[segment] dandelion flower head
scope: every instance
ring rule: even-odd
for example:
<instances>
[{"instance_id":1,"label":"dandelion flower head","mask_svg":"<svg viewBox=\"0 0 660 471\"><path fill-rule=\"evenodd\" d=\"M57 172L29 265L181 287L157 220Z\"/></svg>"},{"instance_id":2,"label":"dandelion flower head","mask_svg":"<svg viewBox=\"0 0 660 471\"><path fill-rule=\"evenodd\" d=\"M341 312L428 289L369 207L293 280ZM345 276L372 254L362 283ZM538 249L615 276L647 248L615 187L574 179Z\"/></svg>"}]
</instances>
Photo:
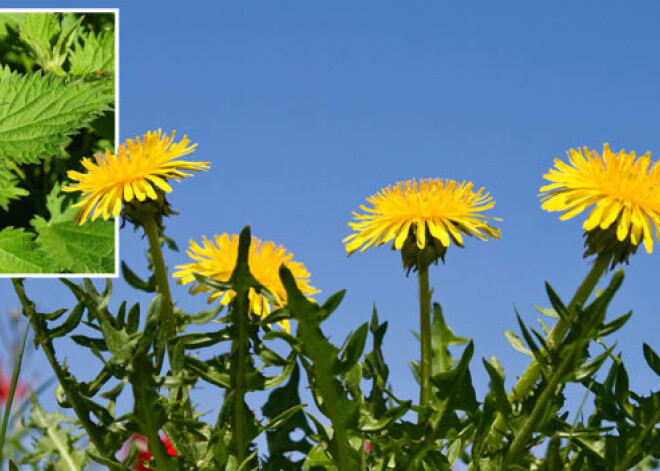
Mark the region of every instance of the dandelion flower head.
<instances>
[{"instance_id":1,"label":"dandelion flower head","mask_svg":"<svg viewBox=\"0 0 660 471\"><path fill-rule=\"evenodd\" d=\"M172 192L171 186L166 181L170 179L179 180L193 175L184 171L199 171L208 170L209 162L191 162L177 159L193 152L196 146L189 141L185 135L179 143L174 143L175 133L170 136L159 130L155 132L148 132L140 138L130 139L118 147L116 155L107 149L103 154L99 153L94 156L94 161L88 158L82 159L82 164L88 173L69 171L68 178L76 183L61 187L63 191L71 192L82 191L82 200L74 206L80 207L76 220L81 224L90 217L94 220L101 216L107 220L110 215L117 217L124 202L154 200L158 198L156 191Z\"/></svg>"},{"instance_id":2,"label":"dandelion flower head","mask_svg":"<svg viewBox=\"0 0 660 471\"><path fill-rule=\"evenodd\" d=\"M249 292L250 312L263 318L273 310L287 303L287 294L279 276L279 268L283 263L290 270L303 294L308 297L320 291L310 286L310 274L302 263L293 261L293 254L287 252L285 248L270 241L262 241L253 236L250 247L248 262L251 273L276 299L272 307L269 301L252 289ZM229 281L238 257L239 235L226 233L215 237L213 241L204 237L201 246L194 241L190 240L190 247L187 253L194 262L176 267L179 271L175 272L173 276L179 278L178 283L183 284L193 283L190 289L190 293L210 292L209 303L219 298L222 305L227 305L237 294L232 290L214 290L197 282L194 275L196 274L222 281ZM287 319L278 323L288 332L290 327Z\"/></svg>"},{"instance_id":3,"label":"dandelion flower head","mask_svg":"<svg viewBox=\"0 0 660 471\"><path fill-rule=\"evenodd\" d=\"M652 252L653 244L653 226L657 234L660 233L660 165L651 161L650 152L636 159L635 152L626 153L623 149L614 154L606 142L602 155L585 147L581 149L571 149L568 153L569 163L555 158L554 167L543 177L551 183L541 188L542 208L548 211L563 211L560 220L567 220L591 208L590 212L583 225L585 231L612 229L616 231L616 239L620 242L628 241L635 247L643 241L648 254Z\"/></svg>"},{"instance_id":4,"label":"dandelion flower head","mask_svg":"<svg viewBox=\"0 0 660 471\"><path fill-rule=\"evenodd\" d=\"M472 236L486 241L488 237L500 239L500 230L489 225L488 220L500 220L481 214L495 205L495 201L484 188L474 191L472 183L463 181L459 183L452 179L430 179L410 180L387 187L367 199L372 207L360 206L363 214L353 212L354 221L348 224L355 232L344 239L345 247L349 255L358 250L363 251L373 245L377 246L393 241L393 248L400 250L411 232L414 232L417 248L421 250L428 244L427 234L439 241L444 248L448 247L452 241L459 246L463 245L462 235Z\"/></svg>"}]
</instances>

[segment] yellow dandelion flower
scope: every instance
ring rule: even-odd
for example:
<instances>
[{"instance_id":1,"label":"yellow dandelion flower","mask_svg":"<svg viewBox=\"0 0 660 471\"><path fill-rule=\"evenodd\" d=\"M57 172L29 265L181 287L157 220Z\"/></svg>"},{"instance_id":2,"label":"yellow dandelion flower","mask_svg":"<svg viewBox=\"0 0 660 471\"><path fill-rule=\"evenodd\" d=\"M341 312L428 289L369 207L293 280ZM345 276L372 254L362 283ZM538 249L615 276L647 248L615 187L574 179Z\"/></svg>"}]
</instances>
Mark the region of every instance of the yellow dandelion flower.
<instances>
[{"instance_id":1,"label":"yellow dandelion flower","mask_svg":"<svg viewBox=\"0 0 660 471\"><path fill-rule=\"evenodd\" d=\"M180 142L174 144L175 132L171 137L159 130L155 132L148 132L140 138L129 139L117 149L117 156L106 149L104 154L99 153L94 156L95 162L86 157L81 161L88 173L80 173L76 171L68 171L68 178L77 182L61 188L65 192L82 192L82 200L74 206L81 207L76 219L81 225L92 213L92 221L101 216L107 220L110 215L118 217L123 202L130 202L135 199L141 202L147 199L157 200L156 188L171 193L171 188L167 182L168 178L178 180L192 175L183 171L199 171L208 170L209 162L190 162L177 159L194 151L197 144L191 144L185 135Z\"/></svg>"},{"instance_id":2,"label":"yellow dandelion flower","mask_svg":"<svg viewBox=\"0 0 660 471\"><path fill-rule=\"evenodd\" d=\"M560 220L569 219L594 206L583 225L585 231L615 229L618 242L628 240L634 246L638 246L642 240L648 253L652 253L653 243L653 225L657 234L660 234L660 162L652 163L649 152L637 159L634 152L627 153L622 150L617 153L611 152L610 145L605 143L602 156L595 150L591 151L586 147L582 150L571 149L568 153L569 164L555 158L555 166L544 177L550 184L540 188L544 209L548 211L563 211Z\"/></svg>"},{"instance_id":3,"label":"yellow dandelion flower","mask_svg":"<svg viewBox=\"0 0 660 471\"><path fill-rule=\"evenodd\" d=\"M286 265L296 279L299 289L308 297L320 291L309 285L310 274L302 263L292 261L293 254L287 252L285 248L270 241L262 241L253 236L250 247L248 262L251 273L275 298L275 305L271 306L269 301L252 289L248 292L250 312L263 318L273 310L286 304L287 298L286 291L279 277L279 269L282 264ZM202 247L192 240L187 254L193 259L193 263L177 266L178 271L173 274L179 284L193 283L190 289L191 294L210 291L209 304L220 297L221 305L227 305L237 294L232 290L223 291L211 289L196 282L194 275L196 274L222 281L229 281L238 257L239 236L224 234L214 237L214 242L203 236ZM289 333L289 321L285 320L279 323Z\"/></svg>"},{"instance_id":4,"label":"yellow dandelion flower","mask_svg":"<svg viewBox=\"0 0 660 471\"><path fill-rule=\"evenodd\" d=\"M349 255L359 249L363 251L374 244L378 246L394 240L393 247L400 251L409 235L414 233L417 248L421 250L427 245L427 235L439 241L443 248L449 247L451 241L460 246L464 243L461 234L487 240L487 236L494 238L500 238L500 230L490 226L486 220L501 220L480 213L495 206L494 199L482 188L475 192L472 183L437 178L433 179L410 180L389 186L366 200L374 207L359 206L366 214L353 213L355 221L348 224L355 232L343 240Z\"/></svg>"}]
</instances>

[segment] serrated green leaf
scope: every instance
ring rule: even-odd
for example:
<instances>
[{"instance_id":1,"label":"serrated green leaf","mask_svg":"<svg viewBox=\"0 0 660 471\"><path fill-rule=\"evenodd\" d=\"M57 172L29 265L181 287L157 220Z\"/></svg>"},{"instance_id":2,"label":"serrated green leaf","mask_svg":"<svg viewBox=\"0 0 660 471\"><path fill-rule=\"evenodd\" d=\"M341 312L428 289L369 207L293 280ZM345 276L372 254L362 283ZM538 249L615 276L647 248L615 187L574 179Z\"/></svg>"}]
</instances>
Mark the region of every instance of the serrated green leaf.
<instances>
[{"instance_id":1,"label":"serrated green leaf","mask_svg":"<svg viewBox=\"0 0 660 471\"><path fill-rule=\"evenodd\" d=\"M0 273L15 274L52 273L55 269L52 261L45 253L40 250L38 246L32 239L32 235L21 229L10 227L0 230Z\"/></svg>"},{"instance_id":2,"label":"serrated green leaf","mask_svg":"<svg viewBox=\"0 0 660 471\"><path fill-rule=\"evenodd\" d=\"M51 190L46 199L46 207L50 216L50 222L56 223L66 221L73 221L78 210L79 209L73 207L73 204L77 202L77 201L74 195L62 192L60 184L56 183Z\"/></svg>"},{"instance_id":3,"label":"serrated green leaf","mask_svg":"<svg viewBox=\"0 0 660 471\"><path fill-rule=\"evenodd\" d=\"M5 36L8 32L8 28L12 29L17 30L19 25L23 22L25 13L8 13L0 13L0 37Z\"/></svg>"},{"instance_id":4,"label":"serrated green leaf","mask_svg":"<svg viewBox=\"0 0 660 471\"><path fill-rule=\"evenodd\" d=\"M0 162L0 208L7 210L10 201L18 199L23 196L26 196L30 193L25 189L18 186L19 182L18 179L10 169L6 167L6 163Z\"/></svg>"},{"instance_id":5,"label":"serrated green leaf","mask_svg":"<svg viewBox=\"0 0 660 471\"><path fill-rule=\"evenodd\" d=\"M33 163L47 157L59 154L71 135L76 134L78 129L88 124L99 115L109 109L114 100L113 86L105 81L85 82L81 80L70 81L47 74L36 73L29 75L19 75L6 67L0 70L0 139L0 162Z\"/></svg>"},{"instance_id":6,"label":"serrated green leaf","mask_svg":"<svg viewBox=\"0 0 660 471\"><path fill-rule=\"evenodd\" d=\"M75 75L104 74L113 74L115 65L115 41L114 32L110 31L104 31L97 35L93 31L84 38L82 44L77 44L69 56L69 60L71 65L69 73Z\"/></svg>"},{"instance_id":7,"label":"serrated green leaf","mask_svg":"<svg viewBox=\"0 0 660 471\"><path fill-rule=\"evenodd\" d=\"M112 273L114 269L115 230L113 221L95 220L79 226L73 219L77 210L67 205L66 197L59 190L57 184L47 198L47 206L52 217L48 222L38 215L31 222L38 235L36 241L39 246L64 270L74 273Z\"/></svg>"},{"instance_id":8,"label":"serrated green leaf","mask_svg":"<svg viewBox=\"0 0 660 471\"><path fill-rule=\"evenodd\" d=\"M60 26L58 17L54 14L42 13L26 13L23 21L20 26L20 37L32 50L35 54L38 60L41 58L48 58L51 54L51 43L55 42L57 36L60 31Z\"/></svg>"},{"instance_id":9,"label":"serrated green leaf","mask_svg":"<svg viewBox=\"0 0 660 471\"><path fill-rule=\"evenodd\" d=\"M75 38L83 17L72 14L42 13L26 13L20 28L20 37L32 50L40 66L46 71L61 75L65 73L62 69L70 48Z\"/></svg>"}]
</instances>

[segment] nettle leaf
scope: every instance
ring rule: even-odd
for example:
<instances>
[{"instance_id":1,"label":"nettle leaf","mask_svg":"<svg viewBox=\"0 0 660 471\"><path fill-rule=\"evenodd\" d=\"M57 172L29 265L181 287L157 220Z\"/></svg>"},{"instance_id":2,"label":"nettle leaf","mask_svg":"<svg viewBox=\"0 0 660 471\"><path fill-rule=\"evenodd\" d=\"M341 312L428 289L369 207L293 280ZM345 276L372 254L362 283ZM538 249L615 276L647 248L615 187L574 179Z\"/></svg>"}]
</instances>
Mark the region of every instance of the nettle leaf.
<instances>
[{"instance_id":1,"label":"nettle leaf","mask_svg":"<svg viewBox=\"0 0 660 471\"><path fill-rule=\"evenodd\" d=\"M60 187L56 184L47 199L47 205L51 218L47 221L39 215L32 219L31 223L38 235L36 241L39 246L52 257L53 261L64 269L73 273L112 273L114 269L115 230L113 221L96 220L87 222L80 226L73 220L77 210L71 207L72 200L60 192Z\"/></svg>"},{"instance_id":2,"label":"nettle leaf","mask_svg":"<svg viewBox=\"0 0 660 471\"><path fill-rule=\"evenodd\" d=\"M19 180L10 169L5 167L0 163L0 208L7 210L10 201L13 200L18 199L23 196L27 196L30 193L25 189L18 187Z\"/></svg>"},{"instance_id":3,"label":"nettle leaf","mask_svg":"<svg viewBox=\"0 0 660 471\"><path fill-rule=\"evenodd\" d=\"M114 72L115 64L115 39L114 32L110 31L105 31L97 35L93 32L86 36L81 44L77 44L69 56L69 60L71 65L69 73L75 75L104 74L110 74Z\"/></svg>"},{"instance_id":4,"label":"nettle leaf","mask_svg":"<svg viewBox=\"0 0 660 471\"><path fill-rule=\"evenodd\" d=\"M45 221L42 217L37 217L32 220L32 224L38 234L36 241L43 250L50 254L55 262L67 270L74 273L112 273L114 269L114 221L95 221L87 223L81 226L72 221L67 221L56 223Z\"/></svg>"},{"instance_id":5,"label":"nettle leaf","mask_svg":"<svg viewBox=\"0 0 660 471\"><path fill-rule=\"evenodd\" d=\"M77 17L72 14L65 14L59 15L51 13L26 13L24 20L20 27L20 37L32 50L38 63L46 71L64 74L62 67L67 57L68 52L75 38L83 17Z\"/></svg>"},{"instance_id":6,"label":"nettle leaf","mask_svg":"<svg viewBox=\"0 0 660 471\"><path fill-rule=\"evenodd\" d=\"M46 199L46 207L50 215L50 221L55 223L67 221L73 221L78 211L79 210L72 205L78 202L74 195L62 192L60 184L56 182Z\"/></svg>"},{"instance_id":7,"label":"nettle leaf","mask_svg":"<svg viewBox=\"0 0 660 471\"><path fill-rule=\"evenodd\" d=\"M9 273L16 274L51 273L55 271L55 267L52 261L45 253L40 250L38 245L34 242L32 234L26 232L22 229L9 227L0 231L0 273Z\"/></svg>"},{"instance_id":8,"label":"nettle leaf","mask_svg":"<svg viewBox=\"0 0 660 471\"><path fill-rule=\"evenodd\" d=\"M28 44L37 56L45 57L49 55L51 50L51 41L54 43L60 31L60 25L57 16L52 14L36 13L27 13L20 27L20 34L21 40Z\"/></svg>"},{"instance_id":9,"label":"nettle leaf","mask_svg":"<svg viewBox=\"0 0 660 471\"><path fill-rule=\"evenodd\" d=\"M17 30L19 25L24 19L25 13L15 13L0 13L0 37L7 35L8 29Z\"/></svg>"},{"instance_id":10,"label":"nettle leaf","mask_svg":"<svg viewBox=\"0 0 660 471\"><path fill-rule=\"evenodd\" d=\"M61 153L61 149L68 141L68 136L75 134L78 129L88 124L99 115L110 108L110 104L114 102L114 92L112 82L104 81L85 82L79 79L71 81L48 74L37 73L29 75L19 75L6 67L0 69L0 162L35 163L41 159Z\"/></svg>"}]
</instances>

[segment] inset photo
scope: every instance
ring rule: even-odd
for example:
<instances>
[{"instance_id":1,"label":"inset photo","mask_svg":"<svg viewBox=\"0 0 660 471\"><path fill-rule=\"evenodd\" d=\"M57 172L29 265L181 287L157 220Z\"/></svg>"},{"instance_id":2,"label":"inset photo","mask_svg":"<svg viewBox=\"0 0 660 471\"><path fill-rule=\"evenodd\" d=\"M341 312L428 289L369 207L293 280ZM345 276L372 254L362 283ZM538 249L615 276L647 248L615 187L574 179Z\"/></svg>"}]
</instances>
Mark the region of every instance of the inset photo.
<instances>
[{"instance_id":1,"label":"inset photo","mask_svg":"<svg viewBox=\"0 0 660 471\"><path fill-rule=\"evenodd\" d=\"M0 13L0 277L96 275L116 276L118 271L118 233L116 221L107 212L99 218L80 218L81 199L88 195L78 191L68 191L76 176L99 159L114 155L118 129L116 77L118 66L117 48L118 14L117 9L98 9L86 11L47 11L2 9Z\"/></svg>"}]
</instances>

